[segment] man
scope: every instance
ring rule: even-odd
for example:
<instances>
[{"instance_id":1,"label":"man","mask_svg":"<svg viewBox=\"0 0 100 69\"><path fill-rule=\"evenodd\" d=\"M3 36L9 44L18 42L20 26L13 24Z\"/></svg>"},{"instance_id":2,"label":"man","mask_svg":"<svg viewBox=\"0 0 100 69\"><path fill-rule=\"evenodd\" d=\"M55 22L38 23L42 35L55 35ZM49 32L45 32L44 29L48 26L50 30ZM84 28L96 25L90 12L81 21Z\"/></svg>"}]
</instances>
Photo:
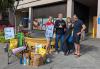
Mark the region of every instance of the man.
<instances>
[{"instance_id":1,"label":"man","mask_svg":"<svg viewBox=\"0 0 100 69\"><path fill-rule=\"evenodd\" d=\"M78 56L76 57L80 57L80 38L81 34L86 28L86 27L80 19L78 19L77 15L75 15L73 16L74 22L74 36L73 36L75 47L75 53L74 54Z\"/></svg>"},{"instance_id":2,"label":"man","mask_svg":"<svg viewBox=\"0 0 100 69\"><path fill-rule=\"evenodd\" d=\"M63 51L63 45L64 35L65 31L64 30L66 26L66 22L61 18L63 18L63 14L59 13L58 15L58 19L55 21L55 25L56 35L56 47L55 48L57 52L62 51ZM60 48L59 50L58 43L60 39L60 45L61 43Z\"/></svg>"}]
</instances>

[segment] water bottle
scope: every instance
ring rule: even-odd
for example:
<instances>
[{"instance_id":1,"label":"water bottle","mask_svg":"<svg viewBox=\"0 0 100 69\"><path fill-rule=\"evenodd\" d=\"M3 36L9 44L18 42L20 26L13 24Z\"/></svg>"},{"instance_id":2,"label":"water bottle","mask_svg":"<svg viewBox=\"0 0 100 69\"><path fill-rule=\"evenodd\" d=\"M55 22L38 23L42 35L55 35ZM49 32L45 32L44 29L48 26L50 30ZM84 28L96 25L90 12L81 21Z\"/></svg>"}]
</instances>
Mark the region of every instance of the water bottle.
<instances>
[{"instance_id":1,"label":"water bottle","mask_svg":"<svg viewBox=\"0 0 100 69\"><path fill-rule=\"evenodd\" d=\"M20 60L20 64L23 64L23 59L21 55Z\"/></svg>"},{"instance_id":2,"label":"water bottle","mask_svg":"<svg viewBox=\"0 0 100 69\"><path fill-rule=\"evenodd\" d=\"M29 65L29 59L26 59L26 64Z\"/></svg>"},{"instance_id":3,"label":"water bottle","mask_svg":"<svg viewBox=\"0 0 100 69\"><path fill-rule=\"evenodd\" d=\"M24 66L25 65L27 64L27 60L26 57L24 57L23 62Z\"/></svg>"}]
</instances>

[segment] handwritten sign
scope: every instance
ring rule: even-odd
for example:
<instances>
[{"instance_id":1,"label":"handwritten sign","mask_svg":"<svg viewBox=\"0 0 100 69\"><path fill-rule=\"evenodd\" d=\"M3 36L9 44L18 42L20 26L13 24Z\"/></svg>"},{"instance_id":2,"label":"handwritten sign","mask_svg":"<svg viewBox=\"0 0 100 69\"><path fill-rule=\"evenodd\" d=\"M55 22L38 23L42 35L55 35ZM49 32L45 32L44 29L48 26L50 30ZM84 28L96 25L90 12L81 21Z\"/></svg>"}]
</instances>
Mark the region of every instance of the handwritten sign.
<instances>
[{"instance_id":1,"label":"handwritten sign","mask_svg":"<svg viewBox=\"0 0 100 69\"><path fill-rule=\"evenodd\" d=\"M46 28L46 34L45 32L46 37L53 37L53 32L54 26L52 25L48 26Z\"/></svg>"},{"instance_id":2,"label":"handwritten sign","mask_svg":"<svg viewBox=\"0 0 100 69\"><path fill-rule=\"evenodd\" d=\"M5 39L10 39L14 38L14 28L12 27L6 27L5 29L4 27Z\"/></svg>"}]
</instances>

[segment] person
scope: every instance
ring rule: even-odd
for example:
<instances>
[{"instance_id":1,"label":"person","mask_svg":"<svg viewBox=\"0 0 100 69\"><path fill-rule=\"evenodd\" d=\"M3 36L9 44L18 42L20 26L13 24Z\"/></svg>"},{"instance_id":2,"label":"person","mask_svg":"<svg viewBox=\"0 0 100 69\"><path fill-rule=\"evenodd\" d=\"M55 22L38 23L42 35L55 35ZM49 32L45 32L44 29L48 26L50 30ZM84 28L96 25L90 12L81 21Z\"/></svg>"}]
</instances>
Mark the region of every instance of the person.
<instances>
[{"instance_id":1,"label":"person","mask_svg":"<svg viewBox=\"0 0 100 69\"><path fill-rule=\"evenodd\" d=\"M72 33L73 29L73 25L71 21L71 18L69 16L67 19L66 30L64 38L64 55L68 55L69 54L71 49L74 50L73 40L72 42L70 42L68 41L69 37L72 37L70 36L74 33Z\"/></svg>"},{"instance_id":2,"label":"person","mask_svg":"<svg viewBox=\"0 0 100 69\"><path fill-rule=\"evenodd\" d=\"M55 38L56 43L55 46L56 44L55 49L58 54L60 51L63 52L63 43L65 31L64 30L66 27L66 22L61 18L63 18L63 14L61 13L59 13L58 16L58 18L55 22L55 27L56 39ZM61 44L59 49L58 45L59 39L60 40L60 44Z\"/></svg>"},{"instance_id":3,"label":"person","mask_svg":"<svg viewBox=\"0 0 100 69\"><path fill-rule=\"evenodd\" d=\"M73 37L75 46L75 51L74 55L77 55L75 56L80 57L81 56L80 53L80 38L81 34L86 28L87 27L83 24L82 20L79 19L77 15L75 15L73 16L74 22L74 33Z\"/></svg>"},{"instance_id":4,"label":"person","mask_svg":"<svg viewBox=\"0 0 100 69\"><path fill-rule=\"evenodd\" d=\"M34 19L33 24L33 29L39 29L40 31L40 27L39 20L38 19Z\"/></svg>"},{"instance_id":5,"label":"person","mask_svg":"<svg viewBox=\"0 0 100 69\"><path fill-rule=\"evenodd\" d=\"M48 21L49 22L45 23L46 30L45 34L47 41L46 49L48 53L49 55L50 53L49 52L50 50L51 40L53 36L54 23L52 22L52 18L53 17L49 16Z\"/></svg>"}]
</instances>

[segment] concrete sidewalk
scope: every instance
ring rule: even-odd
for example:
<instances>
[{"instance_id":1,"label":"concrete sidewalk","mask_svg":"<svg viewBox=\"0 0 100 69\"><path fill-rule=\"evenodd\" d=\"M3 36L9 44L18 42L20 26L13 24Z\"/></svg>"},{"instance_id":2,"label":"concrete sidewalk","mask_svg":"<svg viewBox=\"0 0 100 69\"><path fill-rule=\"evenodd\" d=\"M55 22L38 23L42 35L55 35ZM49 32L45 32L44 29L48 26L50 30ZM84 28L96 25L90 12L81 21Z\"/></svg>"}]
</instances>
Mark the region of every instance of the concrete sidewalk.
<instances>
[{"instance_id":1,"label":"concrete sidewalk","mask_svg":"<svg viewBox=\"0 0 100 69\"><path fill-rule=\"evenodd\" d=\"M3 47L5 46L4 44L0 44L0 69L100 69L100 40L98 39L93 39L95 40L91 39L87 39L89 40L86 40L80 43L82 44L81 46L81 50L82 56L79 58L77 58L73 55L72 54L68 56L64 56L63 54L54 55L53 62L49 64L41 66L38 68L34 68L30 66L28 66L20 65L18 61L16 61L13 63L9 65L7 65L7 54L4 52Z\"/></svg>"}]
</instances>

